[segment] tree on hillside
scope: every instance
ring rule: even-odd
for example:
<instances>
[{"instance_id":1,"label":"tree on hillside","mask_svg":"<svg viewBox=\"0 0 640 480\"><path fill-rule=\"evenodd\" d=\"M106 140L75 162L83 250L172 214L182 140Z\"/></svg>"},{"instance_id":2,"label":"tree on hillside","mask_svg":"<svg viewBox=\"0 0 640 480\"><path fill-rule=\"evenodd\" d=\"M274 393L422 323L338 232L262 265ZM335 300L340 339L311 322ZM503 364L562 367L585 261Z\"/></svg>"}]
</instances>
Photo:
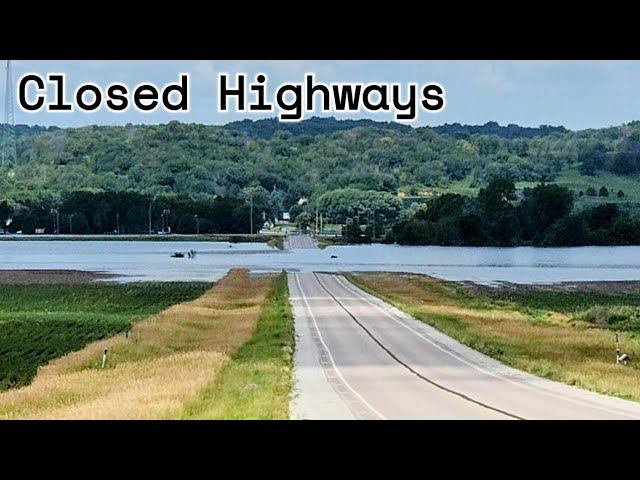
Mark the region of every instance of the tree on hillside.
<instances>
[{"instance_id":1,"label":"tree on hillside","mask_svg":"<svg viewBox=\"0 0 640 480\"><path fill-rule=\"evenodd\" d=\"M514 239L519 237L519 223L513 203L516 199L514 182L504 177L494 177L485 188L480 189L477 199L483 221L486 225L485 230L487 234L494 244L498 245L507 246L512 244Z\"/></svg>"},{"instance_id":2,"label":"tree on hillside","mask_svg":"<svg viewBox=\"0 0 640 480\"><path fill-rule=\"evenodd\" d=\"M0 228L4 228L4 222L10 217L11 213L11 209L9 205L6 201L2 201L1 203L0 201Z\"/></svg>"},{"instance_id":3,"label":"tree on hillside","mask_svg":"<svg viewBox=\"0 0 640 480\"><path fill-rule=\"evenodd\" d=\"M607 156L607 151L605 145L600 141L586 141L578 147L578 151L577 158L580 163L579 170L582 175L595 175L596 171L604 169Z\"/></svg>"},{"instance_id":4,"label":"tree on hillside","mask_svg":"<svg viewBox=\"0 0 640 480\"><path fill-rule=\"evenodd\" d=\"M541 184L529 190L528 194L518 206L518 213L521 223L524 240L529 240L535 243L540 243L544 237L548 228L559 219L571 213L574 203L573 194L567 188L553 184Z\"/></svg>"},{"instance_id":5,"label":"tree on hillside","mask_svg":"<svg viewBox=\"0 0 640 480\"><path fill-rule=\"evenodd\" d=\"M615 173L623 175L640 172L640 132L634 131L620 143L614 156L611 170Z\"/></svg>"}]
</instances>

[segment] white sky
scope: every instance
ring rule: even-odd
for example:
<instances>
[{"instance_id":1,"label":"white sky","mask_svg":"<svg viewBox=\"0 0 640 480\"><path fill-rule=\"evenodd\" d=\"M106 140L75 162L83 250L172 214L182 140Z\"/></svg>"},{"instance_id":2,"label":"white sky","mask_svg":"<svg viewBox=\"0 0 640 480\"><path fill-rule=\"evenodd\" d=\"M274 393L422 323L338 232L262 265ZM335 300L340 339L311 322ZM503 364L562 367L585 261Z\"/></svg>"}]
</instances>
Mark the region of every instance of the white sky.
<instances>
[{"instance_id":1,"label":"white sky","mask_svg":"<svg viewBox=\"0 0 640 480\"><path fill-rule=\"evenodd\" d=\"M143 114L131 109L121 115L102 109L93 113L25 113L16 106L16 123L67 126L95 124L164 123L173 120L211 124L222 124L245 118L255 119L276 115L255 114L217 113L217 73L246 72L251 80L259 71L268 74L271 94L281 82L301 82L306 72L315 72L317 80L325 82L338 81L423 83L438 82L445 88L447 105L444 111L436 114L421 113L414 126L449 123L480 124L493 120L503 124L514 123L525 126L537 126L541 124L562 125L572 129L594 128L621 124L640 118L640 96L637 91L640 81L640 62L635 61L96 61L15 61L14 66L14 80L24 73L35 72L45 75L52 72L65 72L68 80L67 90L69 97L79 83L92 82L104 87L113 82L122 82L132 88L140 82L152 82L160 86L177 80L181 72L191 73L191 112L168 113L161 108L150 114ZM378 120L391 120L393 115L386 113L340 114L336 118L372 118ZM0 93L4 98L4 74Z\"/></svg>"}]
</instances>

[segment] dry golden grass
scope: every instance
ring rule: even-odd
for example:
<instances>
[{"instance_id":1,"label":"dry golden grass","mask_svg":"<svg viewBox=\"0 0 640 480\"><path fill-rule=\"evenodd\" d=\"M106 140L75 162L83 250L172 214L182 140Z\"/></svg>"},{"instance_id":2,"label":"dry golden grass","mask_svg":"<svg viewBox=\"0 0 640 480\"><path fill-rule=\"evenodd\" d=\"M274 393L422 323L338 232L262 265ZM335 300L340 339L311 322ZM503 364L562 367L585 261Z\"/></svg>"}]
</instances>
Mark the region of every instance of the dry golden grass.
<instances>
[{"instance_id":1,"label":"dry golden grass","mask_svg":"<svg viewBox=\"0 0 640 480\"><path fill-rule=\"evenodd\" d=\"M616 365L614 337L611 331L590 323L576 321L567 315L552 309L532 311L514 302L492 299L489 295L471 294L455 284L419 275L372 273L349 276L354 283L465 344L514 367L545 377L595 391L640 401L640 346L640 340L632 333L622 333L621 340L622 349L637 361L625 366Z\"/></svg>"},{"instance_id":2,"label":"dry golden grass","mask_svg":"<svg viewBox=\"0 0 640 480\"><path fill-rule=\"evenodd\" d=\"M81 350L61 358L40 369L34 381L28 386L0 394L0 418L95 419L144 419L169 418L210 381L234 352L252 336L266 298L273 286L274 277L252 277L247 270L234 270L198 299L173 306L158 314L135 324L128 339L122 336L91 344ZM105 347L109 348L107 368L101 369L102 353Z\"/></svg>"}]
</instances>

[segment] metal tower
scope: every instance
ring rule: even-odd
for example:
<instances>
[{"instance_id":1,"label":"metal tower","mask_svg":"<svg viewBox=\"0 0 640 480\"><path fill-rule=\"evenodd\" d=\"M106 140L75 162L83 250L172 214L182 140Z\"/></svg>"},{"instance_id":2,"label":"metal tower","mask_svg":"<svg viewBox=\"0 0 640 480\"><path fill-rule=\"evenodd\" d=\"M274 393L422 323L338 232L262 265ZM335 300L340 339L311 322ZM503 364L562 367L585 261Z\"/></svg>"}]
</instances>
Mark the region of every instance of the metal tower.
<instances>
[{"instance_id":1,"label":"metal tower","mask_svg":"<svg viewBox=\"0 0 640 480\"><path fill-rule=\"evenodd\" d=\"M5 90L4 115L4 124L3 129L5 133L2 149L2 166L13 164L17 158L15 133L14 130L15 125L14 106L13 78L11 60L7 60L5 67L6 71Z\"/></svg>"}]
</instances>

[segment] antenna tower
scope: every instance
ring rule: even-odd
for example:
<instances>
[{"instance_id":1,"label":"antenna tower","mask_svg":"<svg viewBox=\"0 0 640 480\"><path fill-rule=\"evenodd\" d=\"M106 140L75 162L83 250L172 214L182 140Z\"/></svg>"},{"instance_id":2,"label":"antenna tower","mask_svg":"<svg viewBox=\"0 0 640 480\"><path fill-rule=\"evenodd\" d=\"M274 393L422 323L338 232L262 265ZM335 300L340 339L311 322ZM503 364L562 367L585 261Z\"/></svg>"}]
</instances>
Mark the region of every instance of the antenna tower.
<instances>
[{"instance_id":1,"label":"antenna tower","mask_svg":"<svg viewBox=\"0 0 640 480\"><path fill-rule=\"evenodd\" d=\"M6 71L4 107L4 124L3 129L5 133L2 148L1 166L13 164L17 158L15 132L14 98L13 89L13 80L11 60L6 60L5 69Z\"/></svg>"}]
</instances>

